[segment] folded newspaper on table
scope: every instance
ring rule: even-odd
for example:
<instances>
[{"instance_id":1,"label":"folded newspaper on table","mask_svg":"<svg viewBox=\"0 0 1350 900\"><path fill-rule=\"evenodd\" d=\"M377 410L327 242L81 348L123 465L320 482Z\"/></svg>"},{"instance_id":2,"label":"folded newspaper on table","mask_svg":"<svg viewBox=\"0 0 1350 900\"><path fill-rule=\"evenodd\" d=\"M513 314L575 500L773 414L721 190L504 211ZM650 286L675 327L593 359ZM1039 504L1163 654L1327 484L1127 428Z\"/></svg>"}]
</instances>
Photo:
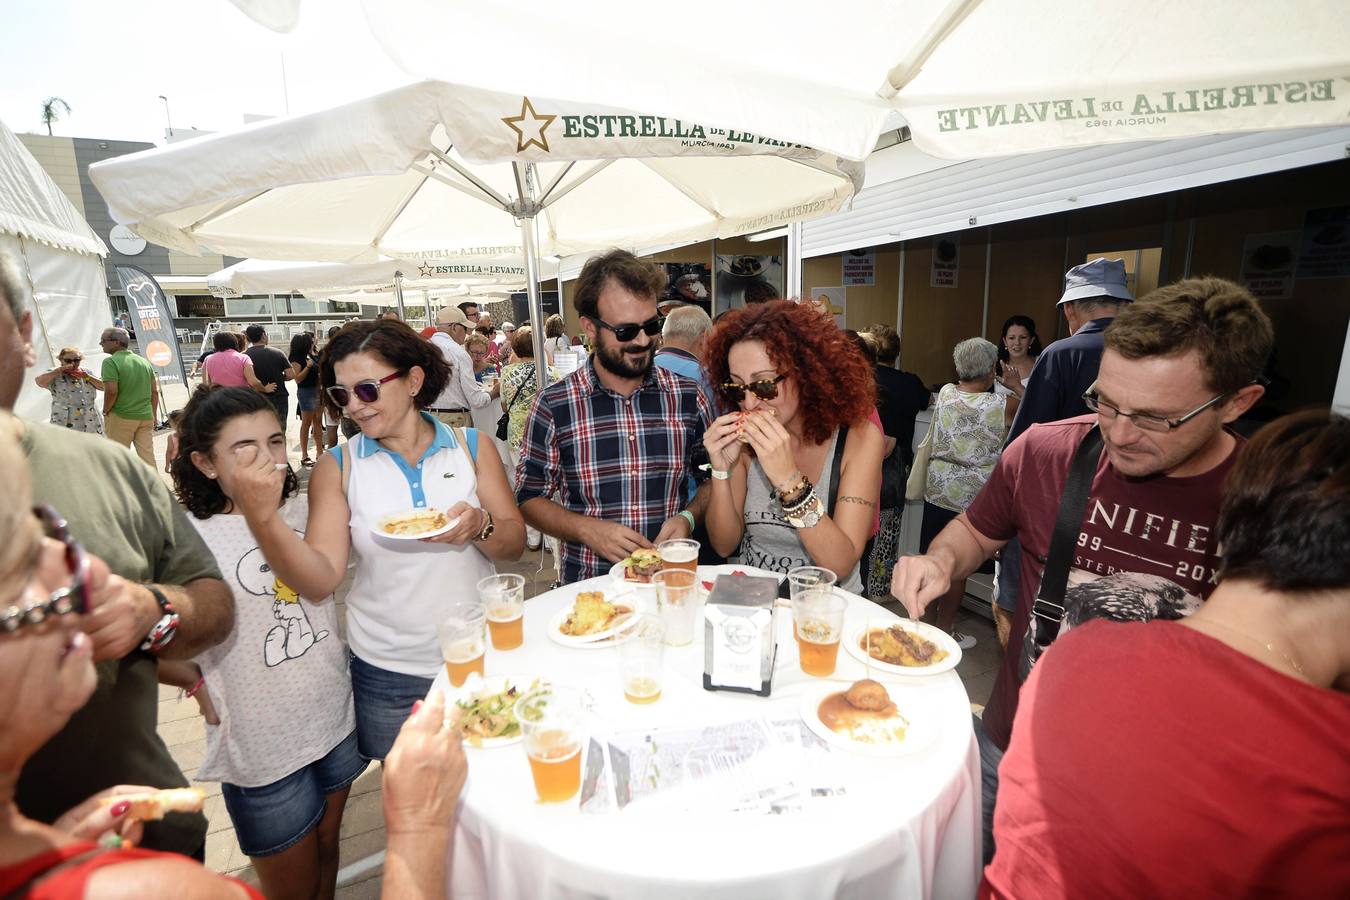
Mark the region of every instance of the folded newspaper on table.
<instances>
[{"instance_id":1,"label":"folded newspaper on table","mask_svg":"<svg viewBox=\"0 0 1350 900\"><path fill-rule=\"evenodd\" d=\"M829 776L830 766L819 764L833 752L804 726L799 716L786 714L779 718L738 721L697 728L641 730L591 739L579 804L586 813L633 812L747 812L780 814L798 811L810 797L839 796L846 791Z\"/></svg>"}]
</instances>

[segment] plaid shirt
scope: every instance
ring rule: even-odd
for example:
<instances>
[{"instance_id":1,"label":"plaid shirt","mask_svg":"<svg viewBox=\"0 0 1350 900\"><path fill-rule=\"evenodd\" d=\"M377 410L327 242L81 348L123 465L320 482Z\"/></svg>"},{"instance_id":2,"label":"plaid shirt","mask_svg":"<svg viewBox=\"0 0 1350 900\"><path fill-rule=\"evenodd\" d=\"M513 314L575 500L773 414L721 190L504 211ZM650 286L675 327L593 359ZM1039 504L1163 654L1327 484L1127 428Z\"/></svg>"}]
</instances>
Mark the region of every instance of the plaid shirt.
<instances>
[{"instance_id":1,"label":"plaid shirt","mask_svg":"<svg viewBox=\"0 0 1350 900\"><path fill-rule=\"evenodd\" d=\"M581 515L618 522L653 540L664 522L684 508L684 478L692 472L691 457L713 415L696 382L654 365L640 388L627 399L603 386L595 374L593 358L564 380L551 384L536 397L527 419L517 473L517 503L556 496L562 508ZM568 583L604 574L611 564L584 544L562 541L562 581Z\"/></svg>"}]
</instances>

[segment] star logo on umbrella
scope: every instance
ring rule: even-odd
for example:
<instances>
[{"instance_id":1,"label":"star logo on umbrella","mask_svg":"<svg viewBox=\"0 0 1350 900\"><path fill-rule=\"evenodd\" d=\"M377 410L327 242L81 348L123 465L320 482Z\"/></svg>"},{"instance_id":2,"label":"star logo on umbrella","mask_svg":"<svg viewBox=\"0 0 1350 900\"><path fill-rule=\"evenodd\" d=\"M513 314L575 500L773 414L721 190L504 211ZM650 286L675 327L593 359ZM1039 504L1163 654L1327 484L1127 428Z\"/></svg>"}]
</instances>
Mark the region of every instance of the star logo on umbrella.
<instances>
[{"instance_id":1,"label":"star logo on umbrella","mask_svg":"<svg viewBox=\"0 0 1350 900\"><path fill-rule=\"evenodd\" d=\"M420 277L430 277L433 271L432 267L424 262L424 263L419 266Z\"/></svg>"},{"instance_id":2,"label":"star logo on umbrella","mask_svg":"<svg viewBox=\"0 0 1350 900\"><path fill-rule=\"evenodd\" d=\"M528 97L523 97L521 112L518 116L504 117L500 119L517 133L517 152L523 152L532 145L537 145L546 153L550 151L545 134L546 129L558 116L554 115L540 115L536 113Z\"/></svg>"}]
</instances>

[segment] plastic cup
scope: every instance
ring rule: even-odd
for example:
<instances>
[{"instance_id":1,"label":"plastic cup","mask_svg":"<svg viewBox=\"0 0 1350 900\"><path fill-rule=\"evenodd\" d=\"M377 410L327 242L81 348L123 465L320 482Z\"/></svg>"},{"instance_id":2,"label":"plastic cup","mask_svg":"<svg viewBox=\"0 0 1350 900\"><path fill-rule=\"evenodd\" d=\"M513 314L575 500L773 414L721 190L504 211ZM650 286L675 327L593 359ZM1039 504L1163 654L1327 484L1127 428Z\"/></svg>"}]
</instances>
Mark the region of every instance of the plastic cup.
<instances>
[{"instance_id":1,"label":"plastic cup","mask_svg":"<svg viewBox=\"0 0 1350 900\"><path fill-rule=\"evenodd\" d=\"M518 700L515 707L516 716L521 725L523 740L538 798L542 803L569 801L579 790L581 781L582 721L584 709L581 692L567 687L548 687L530 693Z\"/></svg>"},{"instance_id":2,"label":"plastic cup","mask_svg":"<svg viewBox=\"0 0 1350 900\"><path fill-rule=\"evenodd\" d=\"M795 600L799 593L810 589L827 588L831 587L837 583L837 576L833 571L817 566L801 566L789 570L788 575L790 591L790 597Z\"/></svg>"},{"instance_id":3,"label":"plastic cup","mask_svg":"<svg viewBox=\"0 0 1350 900\"><path fill-rule=\"evenodd\" d=\"M801 667L805 674L821 677L832 675L835 671L847 604L845 598L835 594L831 584L804 587L799 591L794 589L792 599L794 634L798 644Z\"/></svg>"},{"instance_id":4,"label":"plastic cup","mask_svg":"<svg viewBox=\"0 0 1350 900\"><path fill-rule=\"evenodd\" d=\"M656 548L660 556L663 569L684 569L694 573L697 569L700 546L698 541L690 539L675 539L662 542Z\"/></svg>"},{"instance_id":5,"label":"plastic cup","mask_svg":"<svg viewBox=\"0 0 1350 900\"><path fill-rule=\"evenodd\" d=\"M484 607L491 643L494 649L506 651L520 647L523 642L524 577L517 574L499 574L482 578L477 585L478 593Z\"/></svg>"},{"instance_id":6,"label":"plastic cup","mask_svg":"<svg viewBox=\"0 0 1350 900\"><path fill-rule=\"evenodd\" d=\"M653 576L652 581L656 591L658 609L666 630L665 643L671 646L681 646L689 644L693 641L696 625L701 608L699 593L696 589L697 574L687 569L662 569Z\"/></svg>"},{"instance_id":7,"label":"plastic cup","mask_svg":"<svg viewBox=\"0 0 1350 900\"><path fill-rule=\"evenodd\" d=\"M666 630L664 622L655 615L639 615L633 624L629 625L618 646L619 669L624 695L629 702L636 704L650 704L660 699L663 686L663 664Z\"/></svg>"},{"instance_id":8,"label":"plastic cup","mask_svg":"<svg viewBox=\"0 0 1350 900\"><path fill-rule=\"evenodd\" d=\"M472 672L484 674L484 659L487 641L485 624L486 620L485 612L481 598L474 597L452 601L449 614L437 627L437 633L448 677L453 686L462 686Z\"/></svg>"}]
</instances>

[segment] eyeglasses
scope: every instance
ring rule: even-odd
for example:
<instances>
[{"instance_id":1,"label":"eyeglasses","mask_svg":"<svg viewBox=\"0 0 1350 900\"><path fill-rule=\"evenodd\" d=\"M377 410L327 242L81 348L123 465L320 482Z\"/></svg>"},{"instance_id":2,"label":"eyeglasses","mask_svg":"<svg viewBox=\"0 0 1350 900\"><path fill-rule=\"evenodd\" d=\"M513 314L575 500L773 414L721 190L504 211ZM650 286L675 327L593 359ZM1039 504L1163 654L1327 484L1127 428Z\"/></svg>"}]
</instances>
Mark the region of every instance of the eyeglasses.
<instances>
[{"instance_id":1,"label":"eyeglasses","mask_svg":"<svg viewBox=\"0 0 1350 900\"><path fill-rule=\"evenodd\" d=\"M77 364L82 361L82 357L59 357L59 361L64 364L70 365Z\"/></svg>"},{"instance_id":2,"label":"eyeglasses","mask_svg":"<svg viewBox=\"0 0 1350 900\"><path fill-rule=\"evenodd\" d=\"M778 398L778 385L788 376L779 374L776 378L761 380L745 384L734 382L726 382L721 385L721 390L731 404L739 404L743 401L746 391L753 392L760 400L772 400Z\"/></svg>"},{"instance_id":3,"label":"eyeglasses","mask_svg":"<svg viewBox=\"0 0 1350 900\"><path fill-rule=\"evenodd\" d=\"M617 340L624 343L634 340L640 330L648 336L655 336L661 332L665 318L659 314L641 324L627 323L619 325L612 325L595 316L588 316L593 322L614 333Z\"/></svg>"},{"instance_id":4,"label":"eyeglasses","mask_svg":"<svg viewBox=\"0 0 1350 900\"><path fill-rule=\"evenodd\" d=\"M64 559L72 580L69 585L51 593L46 600L21 606L14 604L0 611L0 632L11 633L24 626L40 624L52 615L83 614L88 613L89 603L87 587L88 559L81 545L70 537L65 520L49 506L35 506L32 511L42 524L45 535L62 543L64 547Z\"/></svg>"},{"instance_id":5,"label":"eyeglasses","mask_svg":"<svg viewBox=\"0 0 1350 900\"><path fill-rule=\"evenodd\" d=\"M328 395L338 407L345 408L349 403L353 395L362 402L368 404L376 402L379 398L381 386L393 380L403 377L406 373L402 371L397 371L377 380L373 379L361 381L349 388L342 385L336 385L326 388Z\"/></svg>"},{"instance_id":6,"label":"eyeglasses","mask_svg":"<svg viewBox=\"0 0 1350 900\"><path fill-rule=\"evenodd\" d=\"M1216 396L1190 412L1176 419L1168 419L1163 417L1137 413L1124 413L1116 406L1100 399L1095 392L1096 387L1095 383L1081 398L1089 410L1108 419L1123 417L1128 419L1140 430L1164 433L1177 428L1194 418L1204 411L1226 399L1232 392L1227 392Z\"/></svg>"}]
</instances>

